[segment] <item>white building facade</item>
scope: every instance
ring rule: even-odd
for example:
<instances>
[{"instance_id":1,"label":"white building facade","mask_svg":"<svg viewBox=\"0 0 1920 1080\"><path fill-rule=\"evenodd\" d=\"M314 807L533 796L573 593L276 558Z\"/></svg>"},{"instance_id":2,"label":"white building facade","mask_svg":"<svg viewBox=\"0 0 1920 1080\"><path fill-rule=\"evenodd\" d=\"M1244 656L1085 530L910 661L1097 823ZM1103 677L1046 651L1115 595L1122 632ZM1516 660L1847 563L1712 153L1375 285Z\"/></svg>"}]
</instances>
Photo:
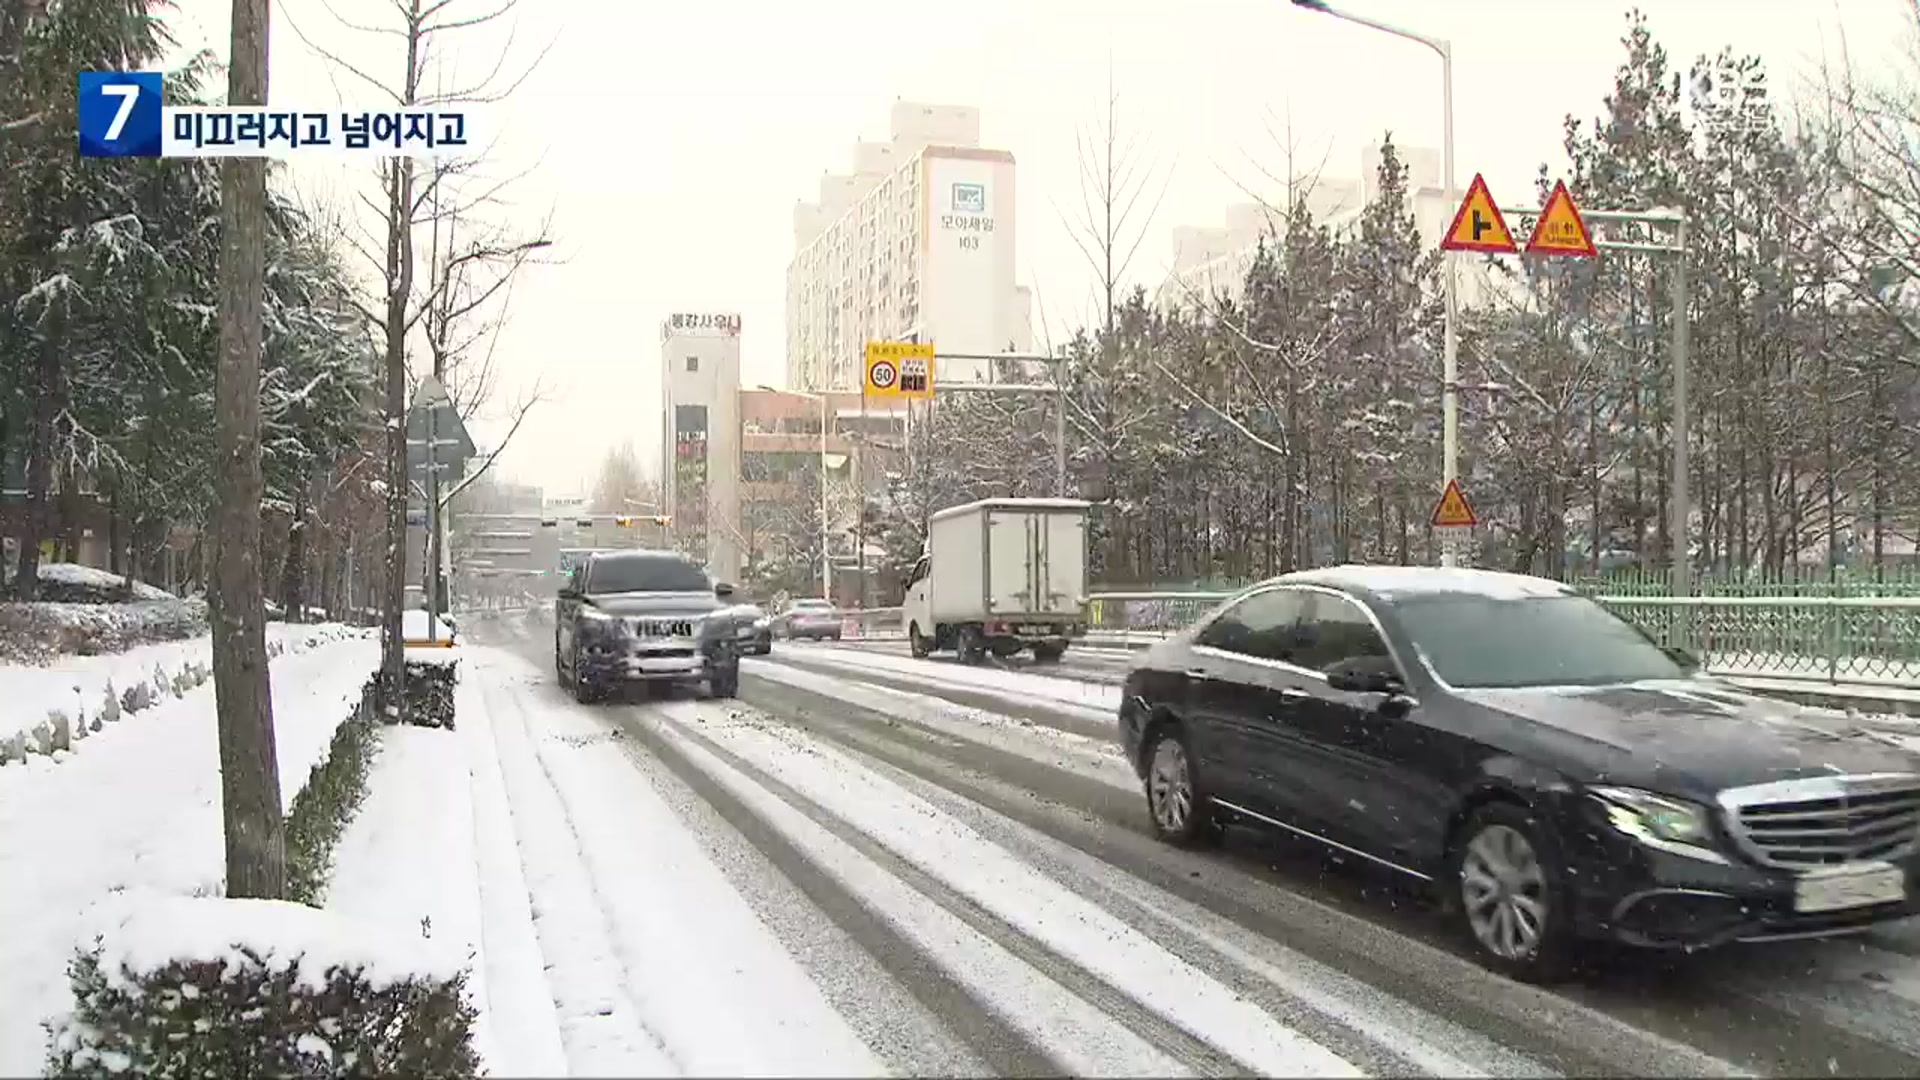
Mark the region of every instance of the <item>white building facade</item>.
<instances>
[{"instance_id":1,"label":"white building facade","mask_svg":"<svg viewBox=\"0 0 1920 1080\"><path fill-rule=\"evenodd\" d=\"M741 470L740 366L741 318L737 313L690 313L671 315L661 323L661 347L663 419L662 473L667 512L673 517L668 530L674 547L705 563L717 581L739 582L742 558L739 517Z\"/></svg>"},{"instance_id":2,"label":"white building facade","mask_svg":"<svg viewBox=\"0 0 1920 1080\"><path fill-rule=\"evenodd\" d=\"M1031 292L1015 282L1017 255L1015 159L1009 152L979 147L979 113L976 108L897 102L892 108L890 141L856 143L853 173L822 177L817 201L799 204L794 213L795 250L787 280L787 385L813 391L858 388L867 341L931 340L942 353L1024 353L1031 348Z\"/></svg>"},{"instance_id":3,"label":"white building facade","mask_svg":"<svg viewBox=\"0 0 1920 1080\"><path fill-rule=\"evenodd\" d=\"M1155 296L1162 305L1189 308L1223 296L1238 300L1262 240L1284 233L1287 201L1283 196L1271 204L1253 203L1229 207L1224 226L1183 226L1173 229L1170 270ZM1291 196L1303 201L1313 220L1339 233L1356 228L1365 206L1378 196L1378 170L1384 150L1375 143L1362 149L1359 179L1323 176L1302 184ZM1435 251L1458 209L1464 190L1450 197L1442 185L1440 152L1428 148L1399 146L1398 153L1407 170L1408 199L1422 244ZM1473 306L1490 296L1491 280L1482 261L1464 257L1459 264L1462 306Z\"/></svg>"}]
</instances>

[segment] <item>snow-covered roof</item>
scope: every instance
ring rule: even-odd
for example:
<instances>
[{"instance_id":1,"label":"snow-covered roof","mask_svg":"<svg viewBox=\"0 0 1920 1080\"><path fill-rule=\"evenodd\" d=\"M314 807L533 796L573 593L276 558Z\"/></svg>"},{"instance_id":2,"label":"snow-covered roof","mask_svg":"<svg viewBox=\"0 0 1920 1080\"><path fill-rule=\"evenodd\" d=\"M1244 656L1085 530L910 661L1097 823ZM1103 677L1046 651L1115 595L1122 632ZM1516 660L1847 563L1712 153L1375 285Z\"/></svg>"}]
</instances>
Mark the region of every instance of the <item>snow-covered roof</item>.
<instances>
[{"instance_id":1,"label":"snow-covered roof","mask_svg":"<svg viewBox=\"0 0 1920 1080\"><path fill-rule=\"evenodd\" d=\"M947 508L930 515L930 521L988 510L1042 510L1087 511L1092 504L1083 500L1056 498L991 498Z\"/></svg>"},{"instance_id":2,"label":"snow-covered roof","mask_svg":"<svg viewBox=\"0 0 1920 1080\"><path fill-rule=\"evenodd\" d=\"M1497 571L1463 568L1345 565L1312 570L1285 576L1282 580L1316 581L1362 589L1386 598L1441 593L1467 594L1500 600L1544 598L1573 594L1570 586L1550 579Z\"/></svg>"}]
</instances>

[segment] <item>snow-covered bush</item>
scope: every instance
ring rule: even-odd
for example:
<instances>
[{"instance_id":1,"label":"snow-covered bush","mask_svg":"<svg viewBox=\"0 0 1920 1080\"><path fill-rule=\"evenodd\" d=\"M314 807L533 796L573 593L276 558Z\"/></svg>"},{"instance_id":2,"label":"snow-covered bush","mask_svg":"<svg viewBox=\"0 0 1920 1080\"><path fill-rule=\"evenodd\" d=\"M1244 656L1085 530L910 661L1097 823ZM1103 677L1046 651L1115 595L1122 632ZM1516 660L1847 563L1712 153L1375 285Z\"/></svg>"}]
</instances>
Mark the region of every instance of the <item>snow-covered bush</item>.
<instances>
[{"instance_id":1,"label":"snow-covered bush","mask_svg":"<svg viewBox=\"0 0 1920 1080\"><path fill-rule=\"evenodd\" d=\"M455 726L454 696L458 677L457 655L453 649L414 648L407 650L404 659L406 700L403 719L410 725L451 729Z\"/></svg>"},{"instance_id":2,"label":"snow-covered bush","mask_svg":"<svg viewBox=\"0 0 1920 1080\"><path fill-rule=\"evenodd\" d=\"M171 898L130 902L120 918L70 965L73 1013L50 1025L48 1075L104 1078L125 1076L194 1077L280 1076L326 1078L355 1076L471 1077L479 1070L471 1029L476 1014L465 998L466 973L460 959L430 940L395 936L385 929L289 901Z\"/></svg>"},{"instance_id":3,"label":"snow-covered bush","mask_svg":"<svg viewBox=\"0 0 1920 1080\"><path fill-rule=\"evenodd\" d=\"M288 896L299 902L319 904L331 873L333 849L365 796L371 764L378 751L378 721L374 700L374 684L371 680L355 712L337 728L325 758L316 764L291 806L286 823L286 849Z\"/></svg>"}]
</instances>

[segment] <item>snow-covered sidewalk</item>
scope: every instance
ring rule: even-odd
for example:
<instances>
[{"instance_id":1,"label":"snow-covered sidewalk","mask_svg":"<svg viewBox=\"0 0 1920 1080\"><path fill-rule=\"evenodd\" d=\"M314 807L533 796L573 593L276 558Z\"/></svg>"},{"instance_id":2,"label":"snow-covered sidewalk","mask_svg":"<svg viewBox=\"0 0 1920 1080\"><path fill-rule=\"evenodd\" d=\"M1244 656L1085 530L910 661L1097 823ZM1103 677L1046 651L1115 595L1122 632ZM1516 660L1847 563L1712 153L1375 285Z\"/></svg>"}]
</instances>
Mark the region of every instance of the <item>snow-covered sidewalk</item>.
<instances>
[{"instance_id":1,"label":"snow-covered sidewalk","mask_svg":"<svg viewBox=\"0 0 1920 1080\"><path fill-rule=\"evenodd\" d=\"M216 895L222 888L223 854L216 718L210 681L91 735L85 751L60 764L38 756L0 771L0 981L0 1075L38 1075L46 1042L40 1022L67 1004L66 966L74 949L91 935L96 907L116 894ZM378 661L378 642L353 631L351 636L283 656L270 664L282 800L289 807L342 721L350 715Z\"/></svg>"}]
</instances>

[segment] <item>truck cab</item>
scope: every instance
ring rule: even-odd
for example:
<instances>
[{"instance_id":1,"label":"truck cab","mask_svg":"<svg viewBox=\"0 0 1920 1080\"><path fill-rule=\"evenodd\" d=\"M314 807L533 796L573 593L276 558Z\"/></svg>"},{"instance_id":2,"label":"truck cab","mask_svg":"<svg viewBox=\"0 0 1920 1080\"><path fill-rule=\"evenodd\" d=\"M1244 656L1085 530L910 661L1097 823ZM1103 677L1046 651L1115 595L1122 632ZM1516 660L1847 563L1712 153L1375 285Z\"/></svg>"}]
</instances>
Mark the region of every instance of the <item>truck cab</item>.
<instances>
[{"instance_id":1,"label":"truck cab","mask_svg":"<svg viewBox=\"0 0 1920 1080\"><path fill-rule=\"evenodd\" d=\"M901 615L914 656L923 658L935 651L955 651L967 663L978 663L988 653L1004 658L1029 649L1040 663L1057 661L1073 640L1085 634L1087 593L1086 532L1090 503L1065 499L989 499L941 510L930 518L926 549L908 575Z\"/></svg>"}]
</instances>

